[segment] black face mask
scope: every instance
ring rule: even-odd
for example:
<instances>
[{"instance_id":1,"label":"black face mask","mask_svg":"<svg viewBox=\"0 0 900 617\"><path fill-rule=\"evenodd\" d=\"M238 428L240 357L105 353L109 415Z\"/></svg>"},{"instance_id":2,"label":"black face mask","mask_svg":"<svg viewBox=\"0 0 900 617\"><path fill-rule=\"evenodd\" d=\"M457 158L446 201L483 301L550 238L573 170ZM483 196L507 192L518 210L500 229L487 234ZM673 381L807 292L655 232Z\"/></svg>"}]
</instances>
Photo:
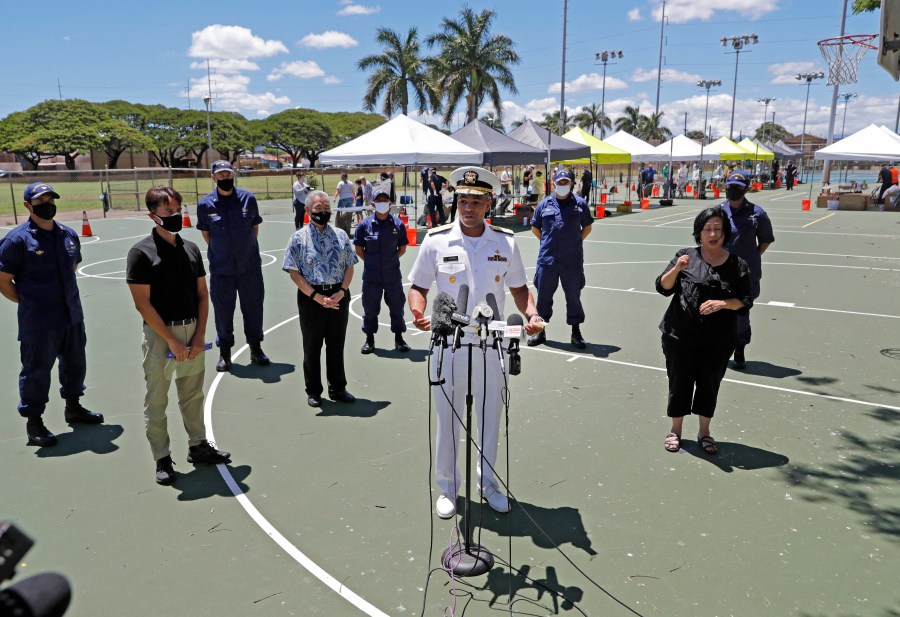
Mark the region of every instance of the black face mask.
<instances>
[{"instance_id":1,"label":"black face mask","mask_svg":"<svg viewBox=\"0 0 900 617\"><path fill-rule=\"evenodd\" d=\"M57 212L57 206L52 202L45 202L37 205L31 204L32 212L39 218L46 221L52 220Z\"/></svg>"},{"instance_id":2,"label":"black face mask","mask_svg":"<svg viewBox=\"0 0 900 617\"><path fill-rule=\"evenodd\" d=\"M745 192L744 188L737 185L727 185L725 193L728 200L735 201L741 200L744 196Z\"/></svg>"},{"instance_id":3,"label":"black face mask","mask_svg":"<svg viewBox=\"0 0 900 617\"><path fill-rule=\"evenodd\" d=\"M161 222L162 223L157 223L164 229L172 233L177 233L182 230L183 220L182 214L178 213L167 217L161 217L157 215Z\"/></svg>"},{"instance_id":4,"label":"black face mask","mask_svg":"<svg viewBox=\"0 0 900 617\"><path fill-rule=\"evenodd\" d=\"M310 213L310 219L315 223L319 225L326 225L329 221L331 216L331 212L324 211L320 212L316 212Z\"/></svg>"},{"instance_id":5,"label":"black face mask","mask_svg":"<svg viewBox=\"0 0 900 617\"><path fill-rule=\"evenodd\" d=\"M234 186L234 178L228 178L226 179L220 179L216 181L217 187L222 191L227 193L233 190Z\"/></svg>"}]
</instances>

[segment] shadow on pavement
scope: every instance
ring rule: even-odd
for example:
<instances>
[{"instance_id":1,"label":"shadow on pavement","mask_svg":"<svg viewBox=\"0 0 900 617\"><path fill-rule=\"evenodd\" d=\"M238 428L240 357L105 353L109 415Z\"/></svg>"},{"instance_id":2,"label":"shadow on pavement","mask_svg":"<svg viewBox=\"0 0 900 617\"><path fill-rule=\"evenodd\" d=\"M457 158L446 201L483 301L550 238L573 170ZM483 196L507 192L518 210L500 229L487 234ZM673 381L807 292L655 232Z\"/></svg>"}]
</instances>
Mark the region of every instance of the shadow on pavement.
<instances>
[{"instance_id":1,"label":"shadow on pavement","mask_svg":"<svg viewBox=\"0 0 900 617\"><path fill-rule=\"evenodd\" d=\"M257 379L265 383L276 383L280 382L283 376L294 372L296 368L295 364L273 362L267 366L258 366L254 364L243 365L233 364L231 369L230 374L238 378L245 379Z\"/></svg>"},{"instance_id":2,"label":"shadow on pavement","mask_svg":"<svg viewBox=\"0 0 900 617\"><path fill-rule=\"evenodd\" d=\"M124 433L122 425L112 424L86 425L74 424L71 431L57 434L58 442L57 446L46 448L38 448L35 453L39 457L44 458L68 456L88 452L92 452L96 454L105 454L112 453L120 448L112 442Z\"/></svg>"},{"instance_id":3,"label":"shadow on pavement","mask_svg":"<svg viewBox=\"0 0 900 617\"><path fill-rule=\"evenodd\" d=\"M780 379L802 375L802 371L792 368L775 365L762 361L756 361L748 360L746 363L746 368L735 372Z\"/></svg>"},{"instance_id":4,"label":"shadow on pavement","mask_svg":"<svg viewBox=\"0 0 900 617\"><path fill-rule=\"evenodd\" d=\"M408 352L399 352L392 349L382 349L376 347L373 353L376 357L394 359L406 359L412 362L423 362L427 360L429 354L427 350L417 349L412 349Z\"/></svg>"},{"instance_id":5,"label":"shadow on pavement","mask_svg":"<svg viewBox=\"0 0 900 617\"><path fill-rule=\"evenodd\" d=\"M357 398L355 403L350 404L333 401L323 397L321 411L315 415L318 417L346 417L369 418L374 417L381 410L390 405L390 401L373 401L366 399Z\"/></svg>"},{"instance_id":6,"label":"shadow on pavement","mask_svg":"<svg viewBox=\"0 0 900 617\"><path fill-rule=\"evenodd\" d=\"M567 611L583 599L584 593L582 589L576 586L565 586L559 582L555 567L547 566L545 578L534 578L531 574L531 567L526 564L513 573L500 567L493 568L487 575L487 579L481 589L490 591L493 595L488 604L492 607L506 604L499 601L501 597L508 596L507 603L511 605L521 602L539 606L545 611L551 611L551 614L558 614L561 608ZM520 592L534 591L533 597L517 597ZM537 605L541 601L550 602L552 606Z\"/></svg>"},{"instance_id":7,"label":"shadow on pavement","mask_svg":"<svg viewBox=\"0 0 900 617\"><path fill-rule=\"evenodd\" d=\"M192 501L217 496L231 497L233 495L215 465L198 464L193 466L191 464L185 463L190 470L186 473L180 472L176 463L177 480L171 487L181 492L178 497L178 501ZM243 482L249 475L252 469L249 465L233 466L229 463L227 466L231 475L243 493L248 493L249 487ZM158 487L164 489L170 487Z\"/></svg>"},{"instance_id":8,"label":"shadow on pavement","mask_svg":"<svg viewBox=\"0 0 900 617\"><path fill-rule=\"evenodd\" d=\"M717 441L719 452L715 455L711 455L704 452L696 440L682 439L681 444L681 451L704 460L718 467L723 471L730 473L736 469L744 471L784 466L791 460L786 456L775 452L735 442Z\"/></svg>"},{"instance_id":9,"label":"shadow on pavement","mask_svg":"<svg viewBox=\"0 0 900 617\"><path fill-rule=\"evenodd\" d=\"M621 351L621 347L610 345L588 343L586 349L582 350L576 349L568 340L562 341L549 340L549 338L544 344L546 347L575 354L585 354L600 358L608 358L611 354Z\"/></svg>"}]
</instances>

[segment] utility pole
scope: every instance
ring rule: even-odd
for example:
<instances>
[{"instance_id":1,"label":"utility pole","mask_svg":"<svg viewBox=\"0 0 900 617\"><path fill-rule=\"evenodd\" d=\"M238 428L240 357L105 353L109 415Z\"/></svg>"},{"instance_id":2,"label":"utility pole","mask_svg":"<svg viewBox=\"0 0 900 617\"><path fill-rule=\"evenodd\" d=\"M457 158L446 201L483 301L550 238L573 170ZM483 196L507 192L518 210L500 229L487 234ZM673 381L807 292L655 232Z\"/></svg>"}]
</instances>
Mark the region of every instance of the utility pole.
<instances>
[{"instance_id":1,"label":"utility pole","mask_svg":"<svg viewBox=\"0 0 900 617\"><path fill-rule=\"evenodd\" d=\"M57 78L58 92L59 100L62 101L61 86L59 78Z\"/></svg>"},{"instance_id":2,"label":"utility pole","mask_svg":"<svg viewBox=\"0 0 900 617\"><path fill-rule=\"evenodd\" d=\"M736 56L735 67L733 93L732 102L731 121L730 125L729 138L733 140L733 129L735 109L738 68L739 56L745 45L758 43L758 36L754 33L748 35L742 34L742 35L727 37L723 36L720 40L723 47L727 47L730 42Z\"/></svg>"},{"instance_id":3,"label":"utility pole","mask_svg":"<svg viewBox=\"0 0 900 617\"><path fill-rule=\"evenodd\" d=\"M663 0L662 6L661 21L660 35L659 52L658 65L657 86L656 97L655 114L659 113L660 92L661 78L661 68L663 53L664 29L666 16L665 18L666 1Z\"/></svg>"},{"instance_id":4,"label":"utility pole","mask_svg":"<svg viewBox=\"0 0 900 617\"><path fill-rule=\"evenodd\" d=\"M835 125L837 102L840 84L834 82L833 87L828 131L826 137L826 147L832 144ZM840 29L840 36L845 36L846 17L848 0L843 0ZM822 183L825 184L829 183L831 164L830 160L824 160Z\"/></svg>"}]
</instances>

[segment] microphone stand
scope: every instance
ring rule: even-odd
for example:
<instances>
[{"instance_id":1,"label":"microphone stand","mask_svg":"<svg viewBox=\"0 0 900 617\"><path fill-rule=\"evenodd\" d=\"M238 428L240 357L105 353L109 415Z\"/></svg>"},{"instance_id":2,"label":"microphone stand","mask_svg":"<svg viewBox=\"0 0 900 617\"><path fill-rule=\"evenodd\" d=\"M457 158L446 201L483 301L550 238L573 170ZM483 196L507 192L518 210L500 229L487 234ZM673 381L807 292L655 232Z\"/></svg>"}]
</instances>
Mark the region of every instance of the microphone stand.
<instances>
[{"instance_id":1,"label":"microphone stand","mask_svg":"<svg viewBox=\"0 0 900 617\"><path fill-rule=\"evenodd\" d=\"M468 360L466 404L466 428L467 432L466 447L466 467L465 471L466 493L466 505L464 517L464 542L462 546L457 542L446 549L442 555L441 562L443 567L458 577L478 576L491 570L494 565L494 558L488 549L472 541L471 509L472 443L472 412L474 399L472 389L472 365L474 344L470 342L465 344L467 348ZM452 350L458 350L461 344L462 327L457 325ZM479 435L483 440L483 436L479 430ZM484 456L482 447L480 456Z\"/></svg>"}]
</instances>

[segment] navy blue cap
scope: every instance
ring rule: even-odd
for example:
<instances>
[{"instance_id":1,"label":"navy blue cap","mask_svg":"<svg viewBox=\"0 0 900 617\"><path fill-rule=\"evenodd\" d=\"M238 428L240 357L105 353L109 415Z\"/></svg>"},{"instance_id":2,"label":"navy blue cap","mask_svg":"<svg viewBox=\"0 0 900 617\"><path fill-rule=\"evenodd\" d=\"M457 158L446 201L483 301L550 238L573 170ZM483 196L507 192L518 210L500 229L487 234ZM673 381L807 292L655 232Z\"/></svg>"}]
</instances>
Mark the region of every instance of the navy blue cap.
<instances>
[{"instance_id":1,"label":"navy blue cap","mask_svg":"<svg viewBox=\"0 0 900 617\"><path fill-rule=\"evenodd\" d=\"M553 177L553 182L556 183L562 179L568 179L569 181L574 183L574 178L572 172L566 169L563 169L556 172Z\"/></svg>"},{"instance_id":2,"label":"navy blue cap","mask_svg":"<svg viewBox=\"0 0 900 617\"><path fill-rule=\"evenodd\" d=\"M60 197L49 184L42 182L34 182L27 186L24 192L24 200L29 202L33 199L47 193L51 194L54 198L59 199Z\"/></svg>"},{"instance_id":3,"label":"navy blue cap","mask_svg":"<svg viewBox=\"0 0 900 617\"><path fill-rule=\"evenodd\" d=\"M738 185L745 188L749 186L750 180L749 181L750 176L748 172L742 171L733 171L728 177L725 183L727 187L727 185Z\"/></svg>"},{"instance_id":4,"label":"navy blue cap","mask_svg":"<svg viewBox=\"0 0 900 617\"><path fill-rule=\"evenodd\" d=\"M382 196L387 196L390 200L390 193L388 188L384 186L380 185L376 185L373 190L372 197L373 202L377 197Z\"/></svg>"},{"instance_id":5,"label":"navy blue cap","mask_svg":"<svg viewBox=\"0 0 900 617\"><path fill-rule=\"evenodd\" d=\"M229 171L233 172L235 171L232 165L229 161L225 160L218 160L213 162L211 166L211 173L214 174L220 171Z\"/></svg>"}]
</instances>

